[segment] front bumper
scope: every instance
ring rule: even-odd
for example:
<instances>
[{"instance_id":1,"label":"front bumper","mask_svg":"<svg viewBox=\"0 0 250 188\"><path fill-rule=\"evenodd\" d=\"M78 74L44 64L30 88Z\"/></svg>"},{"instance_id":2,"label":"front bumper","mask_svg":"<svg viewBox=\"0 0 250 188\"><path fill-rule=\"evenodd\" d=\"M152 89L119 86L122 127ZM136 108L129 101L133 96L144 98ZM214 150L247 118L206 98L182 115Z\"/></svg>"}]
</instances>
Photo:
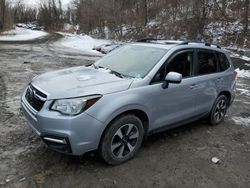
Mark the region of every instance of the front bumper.
<instances>
[{"instance_id":1,"label":"front bumper","mask_svg":"<svg viewBox=\"0 0 250 188\"><path fill-rule=\"evenodd\" d=\"M103 123L96 119L86 113L83 113L76 116L67 116L63 115L58 112L50 111L49 107L52 101L46 101L42 109L38 112L33 109L29 104L23 94L21 102L21 109L23 114L28 121L31 127L37 135L41 137L43 141L47 144L49 148L64 153L75 155L82 155L87 152L98 149L99 142L103 131L105 127L104 127Z\"/></svg>"}]
</instances>

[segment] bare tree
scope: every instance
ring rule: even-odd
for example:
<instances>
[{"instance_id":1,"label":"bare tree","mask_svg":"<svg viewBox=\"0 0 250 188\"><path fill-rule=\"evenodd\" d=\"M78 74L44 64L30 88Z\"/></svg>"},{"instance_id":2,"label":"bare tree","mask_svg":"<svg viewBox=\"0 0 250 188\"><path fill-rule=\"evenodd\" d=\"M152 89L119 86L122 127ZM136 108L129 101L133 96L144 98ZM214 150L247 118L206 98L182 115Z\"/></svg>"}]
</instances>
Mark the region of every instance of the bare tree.
<instances>
[{"instance_id":1,"label":"bare tree","mask_svg":"<svg viewBox=\"0 0 250 188\"><path fill-rule=\"evenodd\" d=\"M249 19L249 13L250 9L249 11L250 1L249 0L245 0L244 3L244 10L243 19L244 29L244 33L247 34L248 33Z\"/></svg>"},{"instance_id":2,"label":"bare tree","mask_svg":"<svg viewBox=\"0 0 250 188\"><path fill-rule=\"evenodd\" d=\"M143 0L142 4L143 2L143 6L144 18L144 26L146 26L148 22L148 0Z\"/></svg>"},{"instance_id":3,"label":"bare tree","mask_svg":"<svg viewBox=\"0 0 250 188\"><path fill-rule=\"evenodd\" d=\"M5 19L5 9L6 3L5 5L5 0L1 0L0 3L0 29L1 31L4 27Z\"/></svg>"},{"instance_id":4,"label":"bare tree","mask_svg":"<svg viewBox=\"0 0 250 188\"><path fill-rule=\"evenodd\" d=\"M38 20L41 25L44 25L46 30L58 30L62 29L64 23L78 24L81 32L92 34L96 34L101 37L105 37L105 33L108 29L109 36L116 38L136 38L150 36L162 36L165 38L180 38L193 39L209 38L206 33L208 25L212 23L221 23L222 27L239 22L244 28L236 31L240 42L244 41L249 38L249 0L167 0L104 0L74 0L72 4L65 11L60 0L42 0L38 10L28 8L23 4L23 0L18 0L14 6L1 6L6 3L5 0L0 0L0 22L4 22L10 25L16 22L25 22L33 20ZM234 37L235 33L230 32L222 37L229 37L228 41L232 41ZM2 15L5 11L5 16ZM2 11L4 7L6 10Z\"/></svg>"},{"instance_id":5,"label":"bare tree","mask_svg":"<svg viewBox=\"0 0 250 188\"><path fill-rule=\"evenodd\" d=\"M38 20L41 25L44 25L46 30L59 30L63 28L64 21L64 17L63 13L61 0L51 0L47 1L44 1L40 4L38 16Z\"/></svg>"}]
</instances>

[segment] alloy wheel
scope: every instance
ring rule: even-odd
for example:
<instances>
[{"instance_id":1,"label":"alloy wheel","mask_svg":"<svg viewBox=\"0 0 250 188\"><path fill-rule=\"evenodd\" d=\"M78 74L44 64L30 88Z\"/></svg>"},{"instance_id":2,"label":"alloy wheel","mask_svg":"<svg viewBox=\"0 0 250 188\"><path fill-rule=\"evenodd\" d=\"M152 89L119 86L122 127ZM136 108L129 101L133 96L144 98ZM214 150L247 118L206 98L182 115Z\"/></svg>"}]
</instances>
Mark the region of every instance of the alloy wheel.
<instances>
[{"instance_id":1,"label":"alloy wheel","mask_svg":"<svg viewBox=\"0 0 250 188\"><path fill-rule=\"evenodd\" d=\"M133 152L137 145L139 137L139 132L137 127L133 124L125 124L118 129L114 135L111 142L111 151L114 156L121 159L122 158L126 157L129 153Z\"/></svg>"},{"instance_id":2,"label":"alloy wheel","mask_svg":"<svg viewBox=\"0 0 250 188\"><path fill-rule=\"evenodd\" d=\"M226 113L227 105L226 100L222 99L219 101L218 102L215 109L214 116L215 121L218 122L222 120Z\"/></svg>"}]
</instances>

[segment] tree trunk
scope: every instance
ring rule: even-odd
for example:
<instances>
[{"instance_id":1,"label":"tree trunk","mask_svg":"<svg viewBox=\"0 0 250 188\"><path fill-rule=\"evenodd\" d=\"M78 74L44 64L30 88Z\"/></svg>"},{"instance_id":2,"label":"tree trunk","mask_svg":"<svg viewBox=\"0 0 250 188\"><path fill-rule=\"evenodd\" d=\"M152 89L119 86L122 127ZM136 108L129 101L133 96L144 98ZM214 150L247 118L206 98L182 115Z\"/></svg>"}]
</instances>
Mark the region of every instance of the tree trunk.
<instances>
[{"instance_id":1,"label":"tree trunk","mask_svg":"<svg viewBox=\"0 0 250 188\"><path fill-rule=\"evenodd\" d=\"M5 21L5 8L6 4L5 6L5 0L1 0L0 7L0 12L1 10L0 15L0 28L1 30L4 29Z\"/></svg>"},{"instance_id":2,"label":"tree trunk","mask_svg":"<svg viewBox=\"0 0 250 188\"><path fill-rule=\"evenodd\" d=\"M250 5L249 1L250 2L249 0L245 0L244 7L244 15L243 19L244 29L244 33L247 34L248 32L248 28L249 22L248 18L249 14L249 3Z\"/></svg>"},{"instance_id":3,"label":"tree trunk","mask_svg":"<svg viewBox=\"0 0 250 188\"><path fill-rule=\"evenodd\" d=\"M227 2L226 1L228 0L222 0L222 12L225 16L226 14L226 6Z\"/></svg>"},{"instance_id":4,"label":"tree trunk","mask_svg":"<svg viewBox=\"0 0 250 188\"><path fill-rule=\"evenodd\" d=\"M146 26L148 22L148 1L147 0L143 0L144 5L143 9L144 7L144 26Z\"/></svg>"}]
</instances>

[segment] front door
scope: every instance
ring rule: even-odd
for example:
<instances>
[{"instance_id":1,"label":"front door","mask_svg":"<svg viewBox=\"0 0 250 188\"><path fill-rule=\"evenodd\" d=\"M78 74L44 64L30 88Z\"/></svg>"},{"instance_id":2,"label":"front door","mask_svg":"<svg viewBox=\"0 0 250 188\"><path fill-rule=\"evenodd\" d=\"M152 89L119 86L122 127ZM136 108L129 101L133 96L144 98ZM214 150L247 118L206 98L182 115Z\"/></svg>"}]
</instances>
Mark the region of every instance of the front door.
<instances>
[{"instance_id":1,"label":"front door","mask_svg":"<svg viewBox=\"0 0 250 188\"><path fill-rule=\"evenodd\" d=\"M186 50L177 53L168 60L164 66L158 72L155 76L156 77L152 80L152 84L147 88L152 92L147 93L152 100L152 110L151 108L152 116L152 129L156 129L160 128L164 126L170 126L187 119L193 117L195 114L195 98L197 94L195 89L193 89L193 86L196 81L193 75L193 70L194 50ZM163 89L162 84L165 77L169 72L176 72L182 74L183 78L181 84L174 84L170 83L167 89Z\"/></svg>"}]
</instances>

